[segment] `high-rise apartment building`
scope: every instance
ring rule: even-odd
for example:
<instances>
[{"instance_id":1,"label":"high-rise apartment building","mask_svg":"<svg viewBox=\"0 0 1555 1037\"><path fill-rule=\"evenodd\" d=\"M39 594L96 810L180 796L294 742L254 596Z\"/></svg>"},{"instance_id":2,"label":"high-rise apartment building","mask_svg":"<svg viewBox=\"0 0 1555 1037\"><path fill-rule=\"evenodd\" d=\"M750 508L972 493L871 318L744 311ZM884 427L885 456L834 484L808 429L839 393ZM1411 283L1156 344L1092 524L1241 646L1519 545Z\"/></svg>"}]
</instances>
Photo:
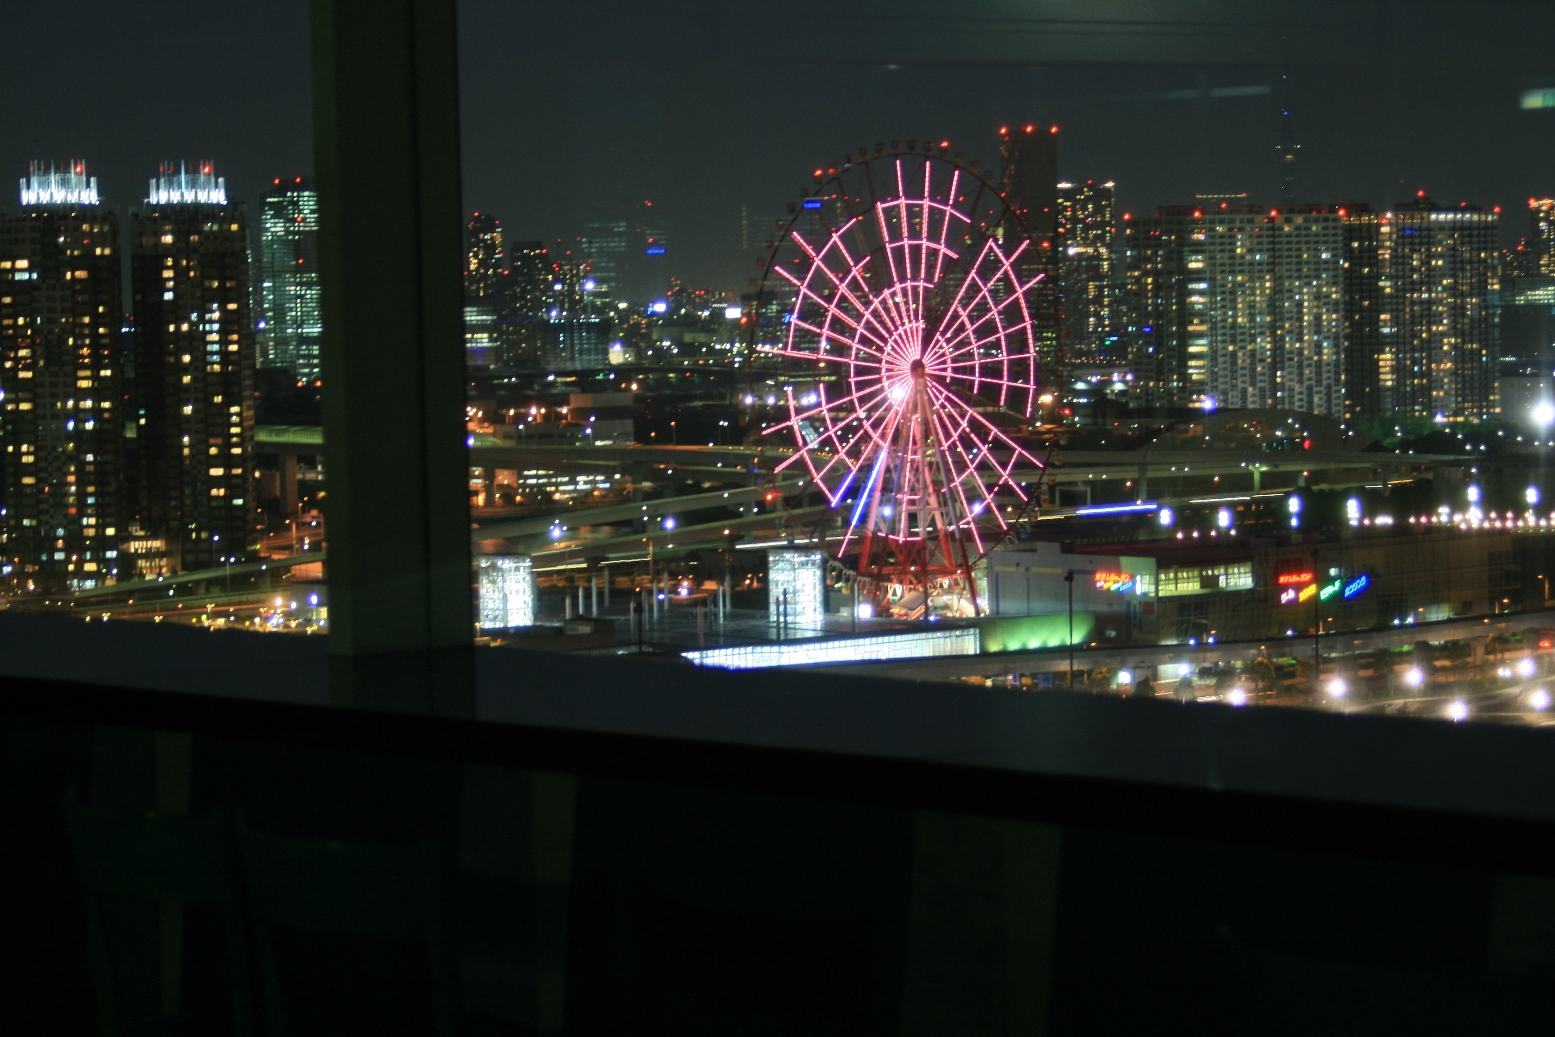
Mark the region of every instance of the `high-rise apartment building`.
<instances>
[{"instance_id":1,"label":"high-rise apartment building","mask_svg":"<svg viewBox=\"0 0 1555 1037\"><path fill-rule=\"evenodd\" d=\"M277 178L261 198L260 231L258 365L291 370L299 382L313 382L320 378L320 348L322 328L318 258L318 198L312 179L297 177L287 180Z\"/></svg>"},{"instance_id":2,"label":"high-rise apartment building","mask_svg":"<svg viewBox=\"0 0 1555 1037\"><path fill-rule=\"evenodd\" d=\"M1385 377L1392 384L1392 359L1383 349L1381 326L1384 287L1387 283L1381 250L1381 215L1365 203L1350 203L1325 208L1339 217L1343 242L1343 298L1344 306L1342 340L1345 377L1345 421L1353 426L1372 426L1385 419L1388 412L1382 389Z\"/></svg>"},{"instance_id":3,"label":"high-rise apartment building","mask_svg":"<svg viewBox=\"0 0 1555 1037\"><path fill-rule=\"evenodd\" d=\"M569 254L552 264L550 290L547 304L543 359L546 366L561 370L601 368L608 364L611 323L609 316L599 306L592 276L587 263Z\"/></svg>"},{"instance_id":4,"label":"high-rise apartment building","mask_svg":"<svg viewBox=\"0 0 1555 1037\"><path fill-rule=\"evenodd\" d=\"M1535 272L1548 276L1555 276L1555 198L1537 199L1529 198L1529 205L1532 228L1532 245L1535 252L1537 267Z\"/></svg>"},{"instance_id":5,"label":"high-rise apartment building","mask_svg":"<svg viewBox=\"0 0 1555 1037\"><path fill-rule=\"evenodd\" d=\"M467 300L492 300L500 295L506 264L501 223L494 215L475 212L466 225L466 265L464 273L465 295Z\"/></svg>"},{"instance_id":6,"label":"high-rise apartment building","mask_svg":"<svg viewBox=\"0 0 1555 1037\"><path fill-rule=\"evenodd\" d=\"M1065 361L1058 328L1058 198L1057 127L1000 127L1001 187L1006 202L1020 224L1000 228L1006 252L1014 252L1023 236L1029 244L1015 265L1023 283L1042 275L1043 280L1027 299L1035 326L1040 381L1049 386L1062 384Z\"/></svg>"},{"instance_id":7,"label":"high-rise apartment building","mask_svg":"<svg viewBox=\"0 0 1555 1037\"><path fill-rule=\"evenodd\" d=\"M1494 412L1496 322L1491 296L1498 288L1499 214L1479 207L1441 208L1424 195L1379 218L1379 254L1382 274L1378 366L1383 413L1454 420L1480 420Z\"/></svg>"},{"instance_id":8,"label":"high-rise apartment building","mask_svg":"<svg viewBox=\"0 0 1555 1037\"><path fill-rule=\"evenodd\" d=\"M134 392L142 478L141 520L148 533L166 538L170 564L186 571L241 561L252 552L255 509L251 500L253 327L249 312L248 229L244 207L228 201L224 179L214 176L209 162L194 167L166 164L150 183L149 196L131 221L131 278L137 335Z\"/></svg>"},{"instance_id":9,"label":"high-rise apartment building","mask_svg":"<svg viewBox=\"0 0 1555 1037\"><path fill-rule=\"evenodd\" d=\"M1223 203L1214 206L1164 207L1156 216L1127 221L1126 260L1130 302L1131 351L1138 397L1152 405L1290 409L1339 416L1343 413L1341 227L1337 214L1266 211L1252 205Z\"/></svg>"},{"instance_id":10,"label":"high-rise apartment building","mask_svg":"<svg viewBox=\"0 0 1555 1037\"><path fill-rule=\"evenodd\" d=\"M553 284L550 253L541 241L517 241L508 245L509 272L506 284L506 298L499 325L497 366L510 370L534 370L543 364L545 331L548 323L548 306Z\"/></svg>"},{"instance_id":11,"label":"high-rise apartment building","mask_svg":"<svg viewBox=\"0 0 1555 1037\"><path fill-rule=\"evenodd\" d=\"M1125 276L1125 331L1134 381L1130 401L1146 407L1184 407L1203 402L1208 390L1208 341L1202 334L1189 341L1186 249L1197 230L1198 209L1162 208L1155 217L1133 218L1125 214L1123 225Z\"/></svg>"},{"instance_id":12,"label":"high-rise apartment building","mask_svg":"<svg viewBox=\"0 0 1555 1037\"><path fill-rule=\"evenodd\" d=\"M36 163L21 183L20 214L0 217L0 382L4 404L0 413L4 498L0 505L4 584L16 592L52 593L95 586L118 577L118 542L123 533L123 399L121 337L122 306L118 219L99 199L96 179L88 176L82 162L54 166Z\"/></svg>"},{"instance_id":13,"label":"high-rise apartment building","mask_svg":"<svg viewBox=\"0 0 1555 1037\"><path fill-rule=\"evenodd\" d=\"M1058 243L1060 331L1064 352L1074 363L1104 363L1123 359L1119 357L1117 231L1114 182L1058 183L1056 234Z\"/></svg>"},{"instance_id":14,"label":"high-rise apartment building","mask_svg":"<svg viewBox=\"0 0 1555 1037\"><path fill-rule=\"evenodd\" d=\"M488 367L497 361L502 312L506 304L505 293L507 275L500 220L488 213L475 212L466 224L466 261L463 275L465 300L464 315L466 359L470 367Z\"/></svg>"}]
</instances>

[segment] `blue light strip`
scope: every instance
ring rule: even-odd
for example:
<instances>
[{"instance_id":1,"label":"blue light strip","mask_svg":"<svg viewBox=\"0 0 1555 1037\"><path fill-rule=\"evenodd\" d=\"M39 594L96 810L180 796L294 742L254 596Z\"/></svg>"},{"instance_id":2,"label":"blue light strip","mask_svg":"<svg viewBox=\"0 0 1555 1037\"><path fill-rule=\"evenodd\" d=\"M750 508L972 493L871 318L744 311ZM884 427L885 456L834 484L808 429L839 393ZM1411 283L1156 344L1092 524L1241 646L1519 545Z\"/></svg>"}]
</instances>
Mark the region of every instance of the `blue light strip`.
<instances>
[{"instance_id":1,"label":"blue light strip","mask_svg":"<svg viewBox=\"0 0 1555 1037\"><path fill-rule=\"evenodd\" d=\"M1134 513L1152 512L1157 510L1158 504L1151 502L1141 502L1136 504L1118 505L1107 505L1079 508L1071 513L1080 516Z\"/></svg>"},{"instance_id":2,"label":"blue light strip","mask_svg":"<svg viewBox=\"0 0 1555 1037\"><path fill-rule=\"evenodd\" d=\"M887 450L881 450L875 466L860 495L850 522L850 527L856 527L861 513L872 494L874 484L880 473L889 454Z\"/></svg>"}]
</instances>

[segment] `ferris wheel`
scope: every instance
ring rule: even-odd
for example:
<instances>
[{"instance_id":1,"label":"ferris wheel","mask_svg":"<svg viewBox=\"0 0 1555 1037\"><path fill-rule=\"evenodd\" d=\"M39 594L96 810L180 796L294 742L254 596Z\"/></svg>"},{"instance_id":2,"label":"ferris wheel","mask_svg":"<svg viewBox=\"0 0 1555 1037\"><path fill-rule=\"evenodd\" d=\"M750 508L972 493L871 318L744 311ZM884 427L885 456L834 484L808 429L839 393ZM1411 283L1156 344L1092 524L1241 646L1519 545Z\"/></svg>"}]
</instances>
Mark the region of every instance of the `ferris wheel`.
<instances>
[{"instance_id":1,"label":"ferris wheel","mask_svg":"<svg viewBox=\"0 0 1555 1037\"><path fill-rule=\"evenodd\" d=\"M1014 473L1042 466L1012 430L1034 413L1042 374L1037 293L1046 290L1034 248L995 186L939 147L909 142L907 152L879 148L850 157L839 167L823 168L768 258L759 304L772 316L754 349L784 360L787 419L765 430L791 440L794 452L777 469L803 468L824 491L843 528L837 557L856 555L862 593L879 609L902 615L982 613L972 567L1008 526L1007 511L1030 500Z\"/></svg>"}]
</instances>

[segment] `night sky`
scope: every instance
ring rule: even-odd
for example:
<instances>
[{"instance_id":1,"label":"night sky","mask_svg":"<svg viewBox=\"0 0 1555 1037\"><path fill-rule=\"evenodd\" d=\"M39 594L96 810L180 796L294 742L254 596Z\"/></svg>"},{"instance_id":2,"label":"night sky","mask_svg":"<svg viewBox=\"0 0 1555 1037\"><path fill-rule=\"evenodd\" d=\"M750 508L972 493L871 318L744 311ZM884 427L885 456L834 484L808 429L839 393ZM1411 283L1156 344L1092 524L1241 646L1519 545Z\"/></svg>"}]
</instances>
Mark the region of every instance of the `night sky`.
<instances>
[{"instance_id":1,"label":"night sky","mask_svg":"<svg viewBox=\"0 0 1555 1037\"><path fill-rule=\"evenodd\" d=\"M1521 91L1555 82L1555 3L1518 1L1373 0L1095 2L987 0L952 5L924 2L641 3L462 0L464 167L467 208L495 212L511 238L570 238L589 219L627 219L651 198L670 238L670 271L697 285L737 290L754 271L754 250L816 165L878 140L939 137L986 163L997 162L996 131L1001 124L1058 124L1062 176L1117 180L1123 209L1142 212L1201 193L1248 192L1256 202L1277 199L1280 108L1288 87L1300 152L1298 196L1306 200L1392 202L1424 188L1441 201L1505 206L1508 243L1526 232L1526 198L1555 193L1555 110L1519 112ZM110 203L133 204L163 158L213 159L236 197L252 201L269 178L308 172L311 164L306 5L302 0L228 0L222 3L57 0L7 9L6 91L0 97L0 160L7 208L29 158L86 158ZM752 247L742 252L742 206Z\"/></svg>"}]
</instances>

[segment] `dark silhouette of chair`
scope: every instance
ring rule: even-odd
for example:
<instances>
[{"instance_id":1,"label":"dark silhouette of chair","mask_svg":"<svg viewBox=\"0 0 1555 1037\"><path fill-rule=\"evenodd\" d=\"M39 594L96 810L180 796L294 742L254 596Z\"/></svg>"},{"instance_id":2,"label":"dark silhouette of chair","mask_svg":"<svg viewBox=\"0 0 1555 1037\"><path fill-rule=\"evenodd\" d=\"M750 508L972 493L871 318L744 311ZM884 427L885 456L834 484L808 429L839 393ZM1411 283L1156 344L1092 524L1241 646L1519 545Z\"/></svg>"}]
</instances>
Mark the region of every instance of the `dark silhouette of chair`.
<instances>
[{"instance_id":1,"label":"dark silhouette of chair","mask_svg":"<svg viewBox=\"0 0 1555 1037\"><path fill-rule=\"evenodd\" d=\"M127 812L82 806L68 790L64 804L66 825L83 887L90 968L97 995L99 1033L105 1037L178 1032L181 1020L167 1014L161 998L161 985L142 956L155 944L151 937L157 926L156 906L162 904L209 905L218 911L224 932L231 1005L231 1033L246 1037L255 1031L246 930L221 818ZM143 938L138 948L126 928L137 929Z\"/></svg>"},{"instance_id":2,"label":"dark silhouette of chair","mask_svg":"<svg viewBox=\"0 0 1555 1037\"><path fill-rule=\"evenodd\" d=\"M457 966L452 903L452 864L446 849L435 844L396 846L301 840L249 832L239 823L237 837L253 932L266 1032L279 1037L304 1022L296 1000L287 996L277 953L278 938L286 933L386 939L417 944L424 953L432 1033L452 1037L458 1027ZM352 962L338 962L342 970L352 967ZM380 989L392 980L383 978Z\"/></svg>"}]
</instances>

